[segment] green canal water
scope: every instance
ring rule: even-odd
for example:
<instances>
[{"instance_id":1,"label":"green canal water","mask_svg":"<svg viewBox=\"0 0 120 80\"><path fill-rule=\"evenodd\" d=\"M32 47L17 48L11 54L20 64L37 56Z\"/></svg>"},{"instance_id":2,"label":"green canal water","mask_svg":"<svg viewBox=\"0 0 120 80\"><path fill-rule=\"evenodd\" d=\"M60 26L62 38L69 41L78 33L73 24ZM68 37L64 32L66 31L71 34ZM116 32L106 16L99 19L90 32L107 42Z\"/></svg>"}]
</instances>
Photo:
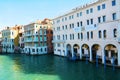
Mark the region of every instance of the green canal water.
<instances>
[{"instance_id":1,"label":"green canal water","mask_svg":"<svg viewBox=\"0 0 120 80\"><path fill-rule=\"evenodd\" d=\"M49 55L35 56L31 56L16 54L8 54L4 55L0 55L0 80L120 80L120 69L115 69L115 71L113 71L111 67L107 67L105 71L104 68L101 64L97 69L95 66L95 64L91 64L91 63L86 64L85 62L77 61L77 62L66 60L68 59L56 56Z\"/></svg>"}]
</instances>

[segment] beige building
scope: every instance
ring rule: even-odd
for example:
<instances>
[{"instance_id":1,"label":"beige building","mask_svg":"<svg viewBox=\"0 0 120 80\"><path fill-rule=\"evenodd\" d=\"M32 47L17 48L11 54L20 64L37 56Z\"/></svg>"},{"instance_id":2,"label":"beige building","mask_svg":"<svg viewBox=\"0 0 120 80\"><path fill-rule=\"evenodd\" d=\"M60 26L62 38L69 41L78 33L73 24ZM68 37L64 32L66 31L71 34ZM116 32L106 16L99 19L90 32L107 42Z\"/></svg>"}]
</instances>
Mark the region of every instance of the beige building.
<instances>
[{"instance_id":1,"label":"beige building","mask_svg":"<svg viewBox=\"0 0 120 80\"><path fill-rule=\"evenodd\" d=\"M2 30L2 52L11 53L13 53L15 50L15 48L18 48L19 44L19 31L21 26L15 25L17 26L10 27L6 27L6 28Z\"/></svg>"},{"instance_id":2,"label":"beige building","mask_svg":"<svg viewBox=\"0 0 120 80\"><path fill-rule=\"evenodd\" d=\"M103 63L103 65L106 61L108 64L112 64L113 56L114 58L114 62L115 64L120 66L120 0L97 0L99 1L89 3L85 5L78 7L63 15L57 17L53 19L54 23L53 25L54 33L54 41L53 39L54 47L54 54L64 56L68 56L72 58L75 56L76 57L79 59L83 59L87 57L89 58L89 61L96 61L96 58L98 58L99 62Z\"/></svg>"}]
</instances>

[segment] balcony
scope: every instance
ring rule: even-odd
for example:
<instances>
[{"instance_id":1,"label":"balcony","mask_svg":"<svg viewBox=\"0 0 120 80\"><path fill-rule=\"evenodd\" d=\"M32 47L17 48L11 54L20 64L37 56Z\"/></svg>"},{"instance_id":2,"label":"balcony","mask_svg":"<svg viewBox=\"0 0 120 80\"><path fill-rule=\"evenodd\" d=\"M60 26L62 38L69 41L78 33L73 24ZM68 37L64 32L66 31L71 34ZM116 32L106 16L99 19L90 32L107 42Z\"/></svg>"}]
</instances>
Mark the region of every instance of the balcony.
<instances>
[{"instance_id":1,"label":"balcony","mask_svg":"<svg viewBox=\"0 0 120 80\"><path fill-rule=\"evenodd\" d=\"M52 43L65 43L67 41L63 40L53 40Z\"/></svg>"},{"instance_id":2,"label":"balcony","mask_svg":"<svg viewBox=\"0 0 120 80\"><path fill-rule=\"evenodd\" d=\"M34 34L24 34L24 38L26 36L32 36Z\"/></svg>"},{"instance_id":3,"label":"balcony","mask_svg":"<svg viewBox=\"0 0 120 80\"><path fill-rule=\"evenodd\" d=\"M34 38L34 42L38 42L39 41L38 38Z\"/></svg>"},{"instance_id":4,"label":"balcony","mask_svg":"<svg viewBox=\"0 0 120 80\"><path fill-rule=\"evenodd\" d=\"M32 39L25 39L24 42L32 42Z\"/></svg>"}]
</instances>

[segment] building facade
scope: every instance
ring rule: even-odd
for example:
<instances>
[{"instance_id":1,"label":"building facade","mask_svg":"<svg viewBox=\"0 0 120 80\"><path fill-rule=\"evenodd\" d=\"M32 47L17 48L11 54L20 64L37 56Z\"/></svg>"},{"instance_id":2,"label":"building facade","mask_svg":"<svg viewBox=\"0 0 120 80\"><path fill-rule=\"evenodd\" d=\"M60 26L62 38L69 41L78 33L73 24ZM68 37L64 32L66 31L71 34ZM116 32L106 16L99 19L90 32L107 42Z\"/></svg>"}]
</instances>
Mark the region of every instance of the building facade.
<instances>
[{"instance_id":1,"label":"building facade","mask_svg":"<svg viewBox=\"0 0 120 80\"><path fill-rule=\"evenodd\" d=\"M51 45L52 41L50 42L46 41L49 40L50 37L47 35L50 35L46 33L50 31L48 30L52 30L52 21L49 19L45 19L42 21L39 20L33 23L31 23L27 25L24 26L24 42L25 46L24 50L26 54L34 54L32 55L37 54L44 54L48 53L49 45L48 47L49 42Z\"/></svg>"},{"instance_id":2,"label":"building facade","mask_svg":"<svg viewBox=\"0 0 120 80\"><path fill-rule=\"evenodd\" d=\"M53 19L53 36L54 50L54 54L62 56L66 56L73 57L75 56L80 59L83 59L87 57L89 60L90 61L96 61L97 57L99 61L100 62L104 64L106 61L108 64L112 64L113 63L112 61L114 58L114 62L115 64L120 66L120 8L120 0L97 0L97 1L81 6L76 8L65 14L61 16L59 16Z\"/></svg>"},{"instance_id":3,"label":"building facade","mask_svg":"<svg viewBox=\"0 0 120 80\"><path fill-rule=\"evenodd\" d=\"M2 41L2 33L0 31L0 53L2 53L2 43L1 45Z\"/></svg>"},{"instance_id":4,"label":"building facade","mask_svg":"<svg viewBox=\"0 0 120 80\"><path fill-rule=\"evenodd\" d=\"M10 53L14 53L15 49L19 47L19 31L20 27L19 29L20 26L17 25L13 27L6 27L6 28L2 30L2 52Z\"/></svg>"},{"instance_id":5,"label":"building facade","mask_svg":"<svg viewBox=\"0 0 120 80\"><path fill-rule=\"evenodd\" d=\"M19 46L21 53L24 53L24 28L25 27L21 26L19 32Z\"/></svg>"}]
</instances>

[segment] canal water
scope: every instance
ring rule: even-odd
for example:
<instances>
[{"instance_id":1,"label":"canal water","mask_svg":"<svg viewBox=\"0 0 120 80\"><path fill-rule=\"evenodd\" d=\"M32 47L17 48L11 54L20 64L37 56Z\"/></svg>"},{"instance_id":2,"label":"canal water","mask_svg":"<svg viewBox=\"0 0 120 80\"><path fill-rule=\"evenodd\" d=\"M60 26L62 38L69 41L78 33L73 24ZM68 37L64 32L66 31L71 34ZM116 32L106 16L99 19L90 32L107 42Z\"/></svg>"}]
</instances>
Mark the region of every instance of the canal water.
<instances>
[{"instance_id":1,"label":"canal water","mask_svg":"<svg viewBox=\"0 0 120 80\"><path fill-rule=\"evenodd\" d=\"M95 64L91 64L91 63L86 64L86 62L79 61L75 62L76 61L70 61L65 58L60 57L51 55L34 56L30 56L18 54L8 54L4 55L0 55L0 80L120 80L120 69L115 69L115 71L113 71L111 67L107 67L105 71L104 68L104 66L100 65L96 68Z\"/></svg>"}]
</instances>

